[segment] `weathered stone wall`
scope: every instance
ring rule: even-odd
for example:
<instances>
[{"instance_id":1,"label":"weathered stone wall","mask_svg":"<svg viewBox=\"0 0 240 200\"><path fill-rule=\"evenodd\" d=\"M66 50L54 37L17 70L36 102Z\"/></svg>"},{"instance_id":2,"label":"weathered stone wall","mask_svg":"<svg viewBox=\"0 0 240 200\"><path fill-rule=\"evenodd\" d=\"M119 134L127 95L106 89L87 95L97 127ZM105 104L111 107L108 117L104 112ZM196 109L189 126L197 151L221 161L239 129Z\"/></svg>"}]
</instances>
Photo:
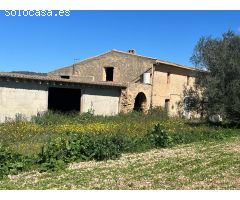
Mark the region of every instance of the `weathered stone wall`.
<instances>
[{"instance_id":1,"label":"weathered stone wall","mask_svg":"<svg viewBox=\"0 0 240 200\"><path fill-rule=\"evenodd\" d=\"M133 110L135 99L138 93L142 92L146 95L147 101L145 107L147 109L158 106L165 107L165 100L169 98L169 115L178 115L178 108L177 104L183 97L184 86L191 87L194 82L194 70L191 70L171 65L156 63L155 59L148 58L134 55L130 53L124 53L113 50L109 52L80 62L70 67L59 69L49 74L54 75L63 75L70 74L72 79L78 79L80 80L84 77L92 77L92 81L105 81L105 67L113 67L114 71L113 82L128 83L128 88L121 91L120 106L120 111L125 113ZM153 64L155 67L155 71L153 75L153 86L142 83L142 74L145 72L152 72ZM169 82L167 84L167 74L170 73ZM189 78L189 84L187 85L188 76Z\"/></svg>"},{"instance_id":2,"label":"weathered stone wall","mask_svg":"<svg viewBox=\"0 0 240 200\"><path fill-rule=\"evenodd\" d=\"M125 82L123 83L131 82L142 74L147 70L152 67L155 60L153 59L143 57L139 57L135 55L128 53L122 53L115 51L110 51L110 52L79 62L74 65L75 73L73 74L73 66L68 67L59 69L50 73L50 75L74 75L74 80L78 77L80 78L85 76L92 77L94 81L105 81L105 67L113 67L114 69L113 82Z\"/></svg>"},{"instance_id":3,"label":"weathered stone wall","mask_svg":"<svg viewBox=\"0 0 240 200\"><path fill-rule=\"evenodd\" d=\"M153 78L153 88L152 99L153 107L160 106L164 107L165 105L165 100L168 99L170 100L169 105L169 113L172 117L178 115L178 108L177 104L183 97L184 86L189 87L193 86L195 80L194 75L194 71L177 67L160 64L155 69L154 75ZM169 84L167 80L168 78L168 73L170 73L169 82ZM187 85L187 80L189 75L189 85Z\"/></svg>"},{"instance_id":4,"label":"weathered stone wall","mask_svg":"<svg viewBox=\"0 0 240 200\"><path fill-rule=\"evenodd\" d=\"M1 81L0 79L0 122L5 122L5 120L10 119L15 119L16 115L20 115L28 119L30 119L32 115L37 115L37 113L47 111L48 105L48 91L46 87L44 86L39 85L35 83L25 82L17 82L9 81L11 82Z\"/></svg>"},{"instance_id":5,"label":"weathered stone wall","mask_svg":"<svg viewBox=\"0 0 240 200\"><path fill-rule=\"evenodd\" d=\"M111 115L115 115L119 113L119 105L120 93L121 93L120 89L114 88L86 88L82 90L81 105L81 112L92 112L96 115L107 115L107 116Z\"/></svg>"},{"instance_id":6,"label":"weathered stone wall","mask_svg":"<svg viewBox=\"0 0 240 200\"><path fill-rule=\"evenodd\" d=\"M151 100L151 85L147 84L134 83L130 83L126 90L122 90L121 99L121 103L120 112L126 113L131 111L133 110L136 96L141 92L145 94L147 100L145 106L144 111L146 111L150 108Z\"/></svg>"},{"instance_id":7,"label":"weathered stone wall","mask_svg":"<svg viewBox=\"0 0 240 200\"><path fill-rule=\"evenodd\" d=\"M54 75L58 75L56 76L61 75L66 75L73 76L73 65L70 66L61 68L60 68L51 72L48 73L48 75L51 75L49 76Z\"/></svg>"}]
</instances>

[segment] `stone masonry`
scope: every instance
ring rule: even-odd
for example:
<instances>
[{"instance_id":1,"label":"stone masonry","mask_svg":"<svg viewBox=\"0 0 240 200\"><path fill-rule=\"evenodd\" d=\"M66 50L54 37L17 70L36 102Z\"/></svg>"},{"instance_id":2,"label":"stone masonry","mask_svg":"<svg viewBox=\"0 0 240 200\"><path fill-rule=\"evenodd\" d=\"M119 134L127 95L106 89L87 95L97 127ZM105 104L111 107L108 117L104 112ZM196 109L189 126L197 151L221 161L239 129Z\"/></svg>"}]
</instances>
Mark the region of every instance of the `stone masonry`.
<instances>
[{"instance_id":1,"label":"stone masonry","mask_svg":"<svg viewBox=\"0 0 240 200\"><path fill-rule=\"evenodd\" d=\"M119 103L119 111L124 113L132 111L136 106L138 104L142 106L142 111L146 112L148 109L161 106L166 108L170 115L174 116L179 114L177 103L184 98L183 93L184 87L189 87L193 86L195 79L194 77L197 70L169 62L149 57L137 55L133 50L126 52L112 50L105 53L79 62L67 67L59 69L49 73L49 76L59 76L68 75L70 79L75 79L80 80L88 78L93 82L97 81L106 82L106 68L110 67L113 68L113 78L112 82L116 83L127 84L127 88L121 90L121 93ZM142 78L144 73L148 72L151 76L151 79L149 83L144 83ZM144 102L137 102L137 95L141 93L144 95Z\"/></svg>"}]
</instances>

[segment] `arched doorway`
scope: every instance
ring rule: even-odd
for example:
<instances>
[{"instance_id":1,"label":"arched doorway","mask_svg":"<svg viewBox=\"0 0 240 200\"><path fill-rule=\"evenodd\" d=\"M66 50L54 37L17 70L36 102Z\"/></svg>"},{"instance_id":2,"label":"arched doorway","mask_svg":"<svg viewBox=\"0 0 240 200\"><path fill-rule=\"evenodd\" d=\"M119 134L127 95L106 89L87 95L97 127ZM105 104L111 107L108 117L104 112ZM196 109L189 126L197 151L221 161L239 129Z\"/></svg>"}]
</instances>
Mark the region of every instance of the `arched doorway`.
<instances>
[{"instance_id":1,"label":"arched doorway","mask_svg":"<svg viewBox=\"0 0 240 200\"><path fill-rule=\"evenodd\" d=\"M135 99L134 107L134 111L143 112L146 110L146 101L147 103L146 95L142 92L138 93L138 94Z\"/></svg>"}]
</instances>

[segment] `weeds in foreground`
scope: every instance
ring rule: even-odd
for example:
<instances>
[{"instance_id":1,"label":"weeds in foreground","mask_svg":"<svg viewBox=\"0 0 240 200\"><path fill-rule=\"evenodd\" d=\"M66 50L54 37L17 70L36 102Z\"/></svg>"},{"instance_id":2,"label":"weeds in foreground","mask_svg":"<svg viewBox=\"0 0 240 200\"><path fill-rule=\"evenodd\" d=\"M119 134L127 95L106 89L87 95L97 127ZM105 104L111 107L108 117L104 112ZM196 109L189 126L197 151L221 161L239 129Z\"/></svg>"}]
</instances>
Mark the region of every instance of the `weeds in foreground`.
<instances>
[{"instance_id":1,"label":"weeds in foreground","mask_svg":"<svg viewBox=\"0 0 240 200\"><path fill-rule=\"evenodd\" d=\"M220 140L235 136L239 136L239 129L227 129L217 126L215 127L204 124L194 126L187 124L182 120L170 119L161 115L156 112L153 112L147 115L137 113L133 113L125 115L121 114L117 116L111 117L93 116L88 114L80 116L76 114L66 115L47 113L45 115L36 117L30 122L20 121L3 124L0 125L0 141L6 146L1 146L0 151L0 177L10 174L15 174L21 171L26 171L34 168L40 171L52 171L64 168L68 163L76 161L100 160L117 159L125 152L141 152L155 148L164 148L184 143L190 143L199 141ZM25 145L27 152L22 150Z\"/></svg>"}]
</instances>

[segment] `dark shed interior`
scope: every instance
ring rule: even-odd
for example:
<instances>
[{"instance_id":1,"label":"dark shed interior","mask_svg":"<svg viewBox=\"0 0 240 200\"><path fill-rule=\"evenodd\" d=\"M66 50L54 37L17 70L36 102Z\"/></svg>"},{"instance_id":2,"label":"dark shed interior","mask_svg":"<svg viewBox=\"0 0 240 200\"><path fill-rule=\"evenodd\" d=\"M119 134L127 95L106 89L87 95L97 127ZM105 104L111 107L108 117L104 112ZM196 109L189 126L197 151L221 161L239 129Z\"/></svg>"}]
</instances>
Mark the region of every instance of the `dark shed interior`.
<instances>
[{"instance_id":1,"label":"dark shed interior","mask_svg":"<svg viewBox=\"0 0 240 200\"><path fill-rule=\"evenodd\" d=\"M49 88L48 105L48 109L50 110L62 112L66 113L67 112L80 112L80 106L81 94L81 90L79 89L60 88L55 88L51 87L53 88Z\"/></svg>"}]
</instances>

